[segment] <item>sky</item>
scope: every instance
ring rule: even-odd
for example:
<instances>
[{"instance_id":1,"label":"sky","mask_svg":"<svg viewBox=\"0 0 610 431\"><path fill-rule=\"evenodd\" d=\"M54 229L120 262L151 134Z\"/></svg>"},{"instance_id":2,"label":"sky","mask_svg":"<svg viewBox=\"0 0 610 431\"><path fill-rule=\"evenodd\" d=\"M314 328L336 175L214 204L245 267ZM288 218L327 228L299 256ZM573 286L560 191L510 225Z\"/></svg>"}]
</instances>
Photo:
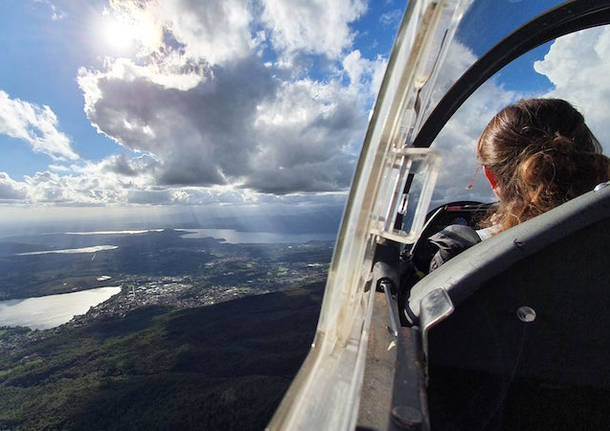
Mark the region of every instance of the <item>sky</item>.
<instances>
[{"instance_id":1,"label":"sky","mask_svg":"<svg viewBox=\"0 0 610 431\"><path fill-rule=\"evenodd\" d=\"M280 214L284 212L343 207L373 105L406 3L400 0L148 0L110 0L85 2L74 0L4 0L0 5L0 53L0 149L0 223L22 217L100 216L102 207L108 216L132 210L148 214L176 214L176 208L198 208L197 213L220 217L233 211ZM446 154L435 199L490 198L489 188L481 180L470 193L464 190L475 168L473 143L485 124L501 107L524 96L563 96L579 107L603 144L610 138L603 106L609 95L610 34L603 29L595 29L544 45L503 70L474 94L445 128L434 145ZM474 60L509 31L555 2L506 0L474 5L466 15L439 77L440 88L448 87Z\"/></svg>"},{"instance_id":2,"label":"sky","mask_svg":"<svg viewBox=\"0 0 610 431\"><path fill-rule=\"evenodd\" d=\"M432 205L459 200L470 200L490 202L495 199L483 174L479 175L471 190L466 189L478 167L475 151L476 142L481 132L494 115L504 107L521 99L533 97L554 97L566 99L584 115L586 122L601 143L605 154L610 154L610 116L606 107L610 93L610 30L607 26L588 29L562 37L544 44L520 57L501 70L478 89L462 106L445 126L433 144L443 157ZM509 33L536 16L561 2L536 0L529 1L509 0L487 2L475 2L464 16L443 67L440 71L436 92L441 94L480 56Z\"/></svg>"}]
</instances>

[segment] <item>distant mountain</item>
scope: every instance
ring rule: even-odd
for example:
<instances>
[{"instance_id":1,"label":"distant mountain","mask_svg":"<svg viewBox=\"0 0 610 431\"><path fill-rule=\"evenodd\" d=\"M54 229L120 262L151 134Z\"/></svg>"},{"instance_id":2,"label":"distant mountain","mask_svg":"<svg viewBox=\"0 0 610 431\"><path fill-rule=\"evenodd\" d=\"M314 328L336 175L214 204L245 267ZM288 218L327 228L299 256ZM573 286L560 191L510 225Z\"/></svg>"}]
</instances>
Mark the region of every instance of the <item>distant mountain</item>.
<instances>
[{"instance_id":1,"label":"distant mountain","mask_svg":"<svg viewBox=\"0 0 610 431\"><path fill-rule=\"evenodd\" d=\"M321 302L323 282L301 288L244 298L211 306L175 311L160 307L148 307L129 313L125 318L103 320L81 327L67 325L47 332L48 336L40 337L39 333L30 333L18 347L8 349L1 340L19 329L0 331L0 429L68 429L79 430L158 429L259 430L266 425L303 360L313 339Z\"/></svg>"}]
</instances>

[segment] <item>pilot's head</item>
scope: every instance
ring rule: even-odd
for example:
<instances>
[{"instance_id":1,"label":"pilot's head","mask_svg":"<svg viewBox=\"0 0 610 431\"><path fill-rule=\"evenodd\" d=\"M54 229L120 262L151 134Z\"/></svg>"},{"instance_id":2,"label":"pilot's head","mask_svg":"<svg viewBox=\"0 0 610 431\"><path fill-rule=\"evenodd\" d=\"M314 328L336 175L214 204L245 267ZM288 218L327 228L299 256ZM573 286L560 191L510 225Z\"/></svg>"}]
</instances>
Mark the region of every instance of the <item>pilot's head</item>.
<instances>
[{"instance_id":1,"label":"pilot's head","mask_svg":"<svg viewBox=\"0 0 610 431\"><path fill-rule=\"evenodd\" d=\"M593 189L596 185L609 179L610 161L603 154L600 144L585 123L583 116L569 103L560 99L526 99L505 108L496 115L485 128L477 144L477 155L493 188L500 200L500 208L496 216L496 222L503 230L544 212L573 198Z\"/></svg>"}]
</instances>

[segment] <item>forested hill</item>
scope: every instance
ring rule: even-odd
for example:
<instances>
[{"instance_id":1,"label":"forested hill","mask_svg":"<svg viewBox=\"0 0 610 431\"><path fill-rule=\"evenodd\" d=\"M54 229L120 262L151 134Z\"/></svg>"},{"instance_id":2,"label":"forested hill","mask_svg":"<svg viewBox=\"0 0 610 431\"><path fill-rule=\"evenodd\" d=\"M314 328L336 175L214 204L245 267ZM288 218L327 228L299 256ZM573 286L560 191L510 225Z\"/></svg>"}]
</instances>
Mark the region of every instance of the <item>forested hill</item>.
<instances>
[{"instance_id":1,"label":"forested hill","mask_svg":"<svg viewBox=\"0 0 610 431\"><path fill-rule=\"evenodd\" d=\"M259 430L266 425L309 349L317 323L324 283L316 283L301 288L245 298L210 306L174 311L161 307L151 307L135 310L125 317L96 321L84 326L65 325L45 338L36 337L12 349L5 348L0 357L0 429L68 429L79 430L158 429ZM5 329L0 337L10 336L10 330Z\"/></svg>"}]
</instances>

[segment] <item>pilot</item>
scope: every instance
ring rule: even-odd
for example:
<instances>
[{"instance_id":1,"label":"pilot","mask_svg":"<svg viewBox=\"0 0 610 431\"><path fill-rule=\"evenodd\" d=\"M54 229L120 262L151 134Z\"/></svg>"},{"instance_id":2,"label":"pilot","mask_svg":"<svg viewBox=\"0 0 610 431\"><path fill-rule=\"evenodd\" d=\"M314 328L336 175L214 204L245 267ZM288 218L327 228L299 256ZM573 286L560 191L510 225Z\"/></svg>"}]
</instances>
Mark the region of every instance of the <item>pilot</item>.
<instances>
[{"instance_id":1,"label":"pilot","mask_svg":"<svg viewBox=\"0 0 610 431\"><path fill-rule=\"evenodd\" d=\"M479 225L479 230L460 225L453 225L428 238L426 246L418 249L429 256L418 256L416 261L429 261L429 267L422 269L430 272L464 250L477 243L549 210L593 189L596 185L610 180L610 159L602 154L602 147L586 124L583 117L571 104L564 100L536 98L522 100L503 109L487 125L477 142L477 157L498 200L492 211Z\"/></svg>"}]
</instances>

